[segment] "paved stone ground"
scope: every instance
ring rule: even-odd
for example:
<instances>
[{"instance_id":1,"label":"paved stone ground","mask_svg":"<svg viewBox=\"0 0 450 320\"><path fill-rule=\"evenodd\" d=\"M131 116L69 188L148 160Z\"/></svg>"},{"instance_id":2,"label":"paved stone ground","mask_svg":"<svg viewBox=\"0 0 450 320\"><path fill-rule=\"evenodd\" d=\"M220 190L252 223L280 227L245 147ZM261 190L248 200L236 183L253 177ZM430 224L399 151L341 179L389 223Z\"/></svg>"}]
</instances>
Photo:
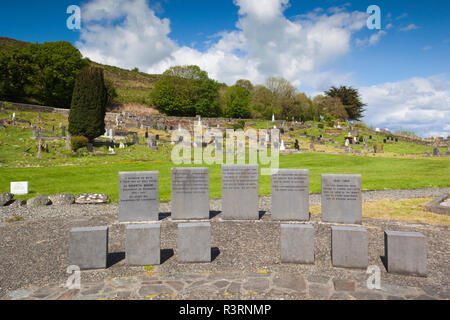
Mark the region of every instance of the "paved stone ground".
<instances>
[{"instance_id":1,"label":"paved stone ground","mask_svg":"<svg viewBox=\"0 0 450 320\"><path fill-rule=\"evenodd\" d=\"M381 271L381 290L368 290L366 283L369 276L366 270L335 268L330 264L331 224L321 223L320 216L314 215L310 219L315 229L315 265L281 264L279 257L280 222L272 221L267 201L261 198L260 205L262 218L258 221L222 221L219 211L213 211L211 220L213 261L209 263L182 264L177 261L177 222L171 220L167 213L161 214L161 234L162 264L154 267L151 271L143 267L131 267L126 265L124 260L125 238L125 226L117 222L117 205L72 206L66 209L71 215L55 215L28 217L25 221L13 223L0 223L0 299L233 299L450 299L450 236L449 227L420 224L409 224L401 222L363 218L363 226L369 230L369 264L378 266ZM68 290L65 286L68 276L67 269L68 236L70 229L74 227L110 225L108 269L104 270L81 271L81 290ZM383 230L422 232L427 238L428 262L428 277L422 277L388 274L383 263L384 247ZM170 210L168 204L161 204L162 212ZM212 202L211 210L221 209Z\"/></svg>"}]
</instances>

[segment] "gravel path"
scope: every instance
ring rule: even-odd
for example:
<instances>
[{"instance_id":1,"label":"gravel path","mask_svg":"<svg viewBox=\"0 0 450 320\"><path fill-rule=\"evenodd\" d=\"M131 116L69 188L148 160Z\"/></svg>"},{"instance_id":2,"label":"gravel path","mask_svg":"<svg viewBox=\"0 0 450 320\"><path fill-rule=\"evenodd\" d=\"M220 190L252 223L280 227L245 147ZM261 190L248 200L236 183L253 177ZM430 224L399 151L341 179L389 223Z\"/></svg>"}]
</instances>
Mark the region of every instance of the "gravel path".
<instances>
[{"instance_id":1,"label":"gravel path","mask_svg":"<svg viewBox=\"0 0 450 320\"><path fill-rule=\"evenodd\" d=\"M369 264L380 267L383 290L367 290L366 285L367 275L365 270L334 268L331 264L330 245L331 225L320 221L320 215L313 215L310 220L315 229L315 265L281 264L279 260L279 245L280 223L271 219L269 197L260 197L260 210L266 212L259 221L222 221L220 212L220 200L211 200L213 216L211 220L213 259L211 263L180 264L177 260L177 222L170 221L168 203L161 203L161 233L162 263L149 273L142 267L130 267L125 264L124 256L125 242L125 226L117 222L117 205L74 205L65 207L23 208L16 209L0 208L2 219L15 213L26 220L14 223L0 223L0 298L70 298L93 299L101 298L212 299L276 299L280 298L297 299L402 299L425 298L450 299L450 236L449 227L406 223L364 218L363 225L369 231ZM64 288L67 278L68 233L72 227L109 225L109 266L106 270L82 271L82 291L70 292ZM386 272L381 257L384 253L383 230L416 231L423 233L427 238L428 262L428 274L427 278L391 274ZM364 192L363 200L392 199L437 196L449 192L449 188L424 190L393 190ZM320 195L311 195L311 204L319 204Z\"/></svg>"}]
</instances>

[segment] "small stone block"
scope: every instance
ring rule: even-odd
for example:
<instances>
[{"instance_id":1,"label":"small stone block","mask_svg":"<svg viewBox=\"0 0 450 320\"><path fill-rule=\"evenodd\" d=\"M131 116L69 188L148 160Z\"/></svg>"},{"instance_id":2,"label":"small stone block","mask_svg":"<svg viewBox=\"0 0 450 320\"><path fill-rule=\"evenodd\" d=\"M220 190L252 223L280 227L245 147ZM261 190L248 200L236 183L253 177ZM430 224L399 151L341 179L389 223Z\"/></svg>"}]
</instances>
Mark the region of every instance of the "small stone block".
<instances>
[{"instance_id":1,"label":"small stone block","mask_svg":"<svg viewBox=\"0 0 450 320\"><path fill-rule=\"evenodd\" d=\"M95 227L73 228L70 233L69 246L69 264L77 266L81 269L103 269L107 267L108 241L108 226L103 226L101 227Z\"/></svg>"},{"instance_id":2,"label":"small stone block","mask_svg":"<svg viewBox=\"0 0 450 320\"><path fill-rule=\"evenodd\" d=\"M204 223L182 223L178 224L178 262L211 262L211 226L209 222Z\"/></svg>"},{"instance_id":3,"label":"small stone block","mask_svg":"<svg viewBox=\"0 0 450 320\"><path fill-rule=\"evenodd\" d=\"M15 195L24 195L29 194L29 182L10 182L10 192Z\"/></svg>"},{"instance_id":4,"label":"small stone block","mask_svg":"<svg viewBox=\"0 0 450 320\"><path fill-rule=\"evenodd\" d=\"M126 260L127 264L140 266L155 265L160 265L160 224L135 224L126 226Z\"/></svg>"},{"instance_id":5,"label":"small stone block","mask_svg":"<svg viewBox=\"0 0 450 320\"><path fill-rule=\"evenodd\" d=\"M333 266L337 267L360 268L367 268L368 264L368 233L366 229L362 227L338 226L331 226L332 236L332 251L331 253Z\"/></svg>"},{"instance_id":6,"label":"small stone block","mask_svg":"<svg viewBox=\"0 0 450 320\"><path fill-rule=\"evenodd\" d=\"M307 224L281 224L281 234L280 238L281 250L281 263L314 264L314 226Z\"/></svg>"},{"instance_id":7,"label":"small stone block","mask_svg":"<svg viewBox=\"0 0 450 320\"><path fill-rule=\"evenodd\" d=\"M416 232L408 232L386 231L384 233L385 247L385 253L387 269L388 273L395 273L411 275L426 276L427 274L427 259L426 238L423 234Z\"/></svg>"}]
</instances>

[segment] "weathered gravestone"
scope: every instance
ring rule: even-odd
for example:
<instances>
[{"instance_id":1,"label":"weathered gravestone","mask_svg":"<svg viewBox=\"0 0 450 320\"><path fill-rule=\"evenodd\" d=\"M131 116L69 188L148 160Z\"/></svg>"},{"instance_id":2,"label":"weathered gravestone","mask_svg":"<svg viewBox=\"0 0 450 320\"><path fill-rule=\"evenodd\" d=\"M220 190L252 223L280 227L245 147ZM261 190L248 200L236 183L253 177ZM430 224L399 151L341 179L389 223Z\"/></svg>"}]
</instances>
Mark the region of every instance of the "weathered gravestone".
<instances>
[{"instance_id":1,"label":"weathered gravestone","mask_svg":"<svg viewBox=\"0 0 450 320\"><path fill-rule=\"evenodd\" d=\"M158 188L158 172L154 171L145 171L141 172L119 172L119 215L118 213L119 222L131 222L154 221L158 220L159 209Z\"/></svg>"},{"instance_id":2,"label":"weathered gravestone","mask_svg":"<svg viewBox=\"0 0 450 320\"><path fill-rule=\"evenodd\" d=\"M194 262L211 262L211 225L208 221L204 223L182 223L178 224L178 261L183 263Z\"/></svg>"},{"instance_id":3,"label":"weathered gravestone","mask_svg":"<svg viewBox=\"0 0 450 320\"><path fill-rule=\"evenodd\" d=\"M272 220L301 220L306 221L310 219L309 210L309 170L295 169L279 169L277 173L271 175L271 194L272 216Z\"/></svg>"},{"instance_id":4,"label":"weathered gravestone","mask_svg":"<svg viewBox=\"0 0 450 320\"><path fill-rule=\"evenodd\" d=\"M126 262L130 265L146 266L151 265L160 265L160 224L135 224L126 226Z\"/></svg>"},{"instance_id":5,"label":"weathered gravestone","mask_svg":"<svg viewBox=\"0 0 450 320\"><path fill-rule=\"evenodd\" d=\"M238 165L222 165L222 211L223 219L230 220L259 220L258 200L258 173L259 165Z\"/></svg>"},{"instance_id":6,"label":"weathered gravestone","mask_svg":"<svg viewBox=\"0 0 450 320\"><path fill-rule=\"evenodd\" d=\"M24 195L29 193L29 183L27 182L11 182L10 185L10 191L12 194L19 195Z\"/></svg>"},{"instance_id":7,"label":"weathered gravestone","mask_svg":"<svg viewBox=\"0 0 450 320\"><path fill-rule=\"evenodd\" d=\"M321 197L322 211L322 221L327 222L350 224L362 224L362 206L361 183L361 175L329 174L322 174L322 193Z\"/></svg>"},{"instance_id":8,"label":"weathered gravestone","mask_svg":"<svg viewBox=\"0 0 450 320\"><path fill-rule=\"evenodd\" d=\"M69 264L77 266L81 269L95 269L106 268L107 264L108 244L108 226L103 226L101 227L96 227L74 228L71 230L69 240Z\"/></svg>"},{"instance_id":9,"label":"weathered gravestone","mask_svg":"<svg viewBox=\"0 0 450 320\"><path fill-rule=\"evenodd\" d=\"M172 219L178 220L201 219L209 219L209 168L172 168L172 189L171 212Z\"/></svg>"},{"instance_id":10,"label":"weathered gravestone","mask_svg":"<svg viewBox=\"0 0 450 320\"><path fill-rule=\"evenodd\" d=\"M427 259L426 238L422 233L415 232L384 231L385 249L385 254L387 270L390 273L395 273L413 275L426 276L427 272Z\"/></svg>"},{"instance_id":11,"label":"weathered gravestone","mask_svg":"<svg viewBox=\"0 0 450 320\"><path fill-rule=\"evenodd\" d=\"M291 263L314 264L314 226L307 224L281 224L280 245L280 258L282 263Z\"/></svg>"},{"instance_id":12,"label":"weathered gravestone","mask_svg":"<svg viewBox=\"0 0 450 320\"><path fill-rule=\"evenodd\" d=\"M357 268L367 268L368 264L368 233L365 228L358 226L332 226L331 229L332 234L331 239L331 247L332 265L336 267Z\"/></svg>"}]
</instances>

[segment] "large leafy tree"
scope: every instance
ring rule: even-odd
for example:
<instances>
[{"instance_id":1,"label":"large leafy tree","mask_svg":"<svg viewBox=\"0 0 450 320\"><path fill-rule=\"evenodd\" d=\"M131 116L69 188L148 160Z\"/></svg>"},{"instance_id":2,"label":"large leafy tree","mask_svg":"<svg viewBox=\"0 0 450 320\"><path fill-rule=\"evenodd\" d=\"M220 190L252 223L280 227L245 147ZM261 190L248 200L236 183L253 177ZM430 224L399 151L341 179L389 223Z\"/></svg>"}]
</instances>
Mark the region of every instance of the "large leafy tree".
<instances>
[{"instance_id":1,"label":"large leafy tree","mask_svg":"<svg viewBox=\"0 0 450 320\"><path fill-rule=\"evenodd\" d=\"M0 89L0 96L4 99L16 101L24 100L24 98L30 99L39 103L51 106L65 108L69 108L76 77L79 71L84 67L88 65L88 61L84 59L78 49L77 49L68 42L61 41L59 42L49 42L41 44L31 44L18 48L9 52L5 52L0 55L1 82Z\"/></svg>"},{"instance_id":2,"label":"large leafy tree","mask_svg":"<svg viewBox=\"0 0 450 320\"><path fill-rule=\"evenodd\" d=\"M338 120L344 120L348 119L348 114L345 107L342 102L338 97L326 97L321 95L317 95L313 100L313 102L317 110L322 114L327 114Z\"/></svg>"},{"instance_id":3,"label":"large leafy tree","mask_svg":"<svg viewBox=\"0 0 450 320\"><path fill-rule=\"evenodd\" d=\"M226 89L225 94L225 108L226 116L233 118L237 118L246 119L250 118L250 110L249 106L250 100L250 96L249 92L245 88L238 86L231 86Z\"/></svg>"},{"instance_id":4,"label":"large leafy tree","mask_svg":"<svg viewBox=\"0 0 450 320\"><path fill-rule=\"evenodd\" d=\"M95 67L87 67L81 70L77 78L72 97L71 107L69 117L69 131L72 136L83 136L87 138L91 141L97 137L101 136L105 131L105 125L104 121L108 96L104 81L103 70Z\"/></svg>"},{"instance_id":5,"label":"large leafy tree","mask_svg":"<svg viewBox=\"0 0 450 320\"><path fill-rule=\"evenodd\" d=\"M333 86L329 90L325 92L326 96L330 97L339 98L344 106L346 111L348 115L348 120L360 120L363 116L364 110L365 112L364 106L367 106L361 100L358 90L351 87L341 86L338 88Z\"/></svg>"},{"instance_id":6,"label":"large leafy tree","mask_svg":"<svg viewBox=\"0 0 450 320\"><path fill-rule=\"evenodd\" d=\"M208 74L197 66L175 66L165 71L155 85L151 93L151 98L153 103L158 110L168 115L175 116L194 116L199 115L207 117L215 117L220 116L219 95L220 84L208 77Z\"/></svg>"}]
</instances>

